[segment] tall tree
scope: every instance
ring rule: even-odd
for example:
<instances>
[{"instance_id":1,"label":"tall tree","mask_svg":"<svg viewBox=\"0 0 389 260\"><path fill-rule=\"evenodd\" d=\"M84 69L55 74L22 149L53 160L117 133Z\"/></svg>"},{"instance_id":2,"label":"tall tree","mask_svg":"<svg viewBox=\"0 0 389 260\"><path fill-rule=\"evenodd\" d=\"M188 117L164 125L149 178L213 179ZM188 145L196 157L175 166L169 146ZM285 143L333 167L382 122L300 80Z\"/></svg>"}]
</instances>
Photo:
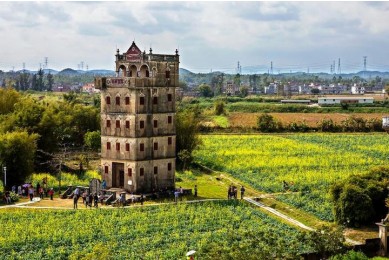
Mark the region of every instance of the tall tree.
<instances>
[{"instance_id":1,"label":"tall tree","mask_svg":"<svg viewBox=\"0 0 389 260\"><path fill-rule=\"evenodd\" d=\"M30 175L33 171L34 158L37 146L36 143L38 136L37 134L29 134L26 132L8 132L10 133L0 134L0 159L3 165L7 167L7 187L10 187L14 185L19 185L25 181L26 177Z\"/></svg>"},{"instance_id":2,"label":"tall tree","mask_svg":"<svg viewBox=\"0 0 389 260\"><path fill-rule=\"evenodd\" d=\"M44 71L41 69L40 69L37 74L37 90L42 91L45 89L44 78Z\"/></svg>"},{"instance_id":3,"label":"tall tree","mask_svg":"<svg viewBox=\"0 0 389 260\"><path fill-rule=\"evenodd\" d=\"M54 78L52 74L49 72L47 75L47 91L52 91L53 86L54 82Z\"/></svg>"},{"instance_id":4,"label":"tall tree","mask_svg":"<svg viewBox=\"0 0 389 260\"><path fill-rule=\"evenodd\" d=\"M186 164L191 161L192 158L191 155L194 149L200 144L200 140L198 136L198 120L195 112L187 110L177 112L176 117L176 154L178 157L178 162L182 164Z\"/></svg>"}]
</instances>

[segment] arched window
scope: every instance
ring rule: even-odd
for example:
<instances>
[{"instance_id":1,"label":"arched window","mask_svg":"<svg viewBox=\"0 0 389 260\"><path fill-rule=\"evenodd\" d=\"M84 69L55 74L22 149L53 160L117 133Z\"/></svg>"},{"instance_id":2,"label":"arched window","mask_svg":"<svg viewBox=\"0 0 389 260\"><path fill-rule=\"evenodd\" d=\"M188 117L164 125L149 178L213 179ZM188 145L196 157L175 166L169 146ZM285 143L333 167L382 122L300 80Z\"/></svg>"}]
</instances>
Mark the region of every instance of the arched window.
<instances>
[{"instance_id":1,"label":"arched window","mask_svg":"<svg viewBox=\"0 0 389 260\"><path fill-rule=\"evenodd\" d=\"M140 77L149 77L149 71L147 66L146 65L142 65L140 69Z\"/></svg>"},{"instance_id":2,"label":"arched window","mask_svg":"<svg viewBox=\"0 0 389 260\"><path fill-rule=\"evenodd\" d=\"M135 65L131 65L130 68L129 73L129 77L136 77L137 75L137 67Z\"/></svg>"},{"instance_id":3,"label":"arched window","mask_svg":"<svg viewBox=\"0 0 389 260\"><path fill-rule=\"evenodd\" d=\"M125 77L126 75L126 67L124 65L120 65L119 67L118 74L119 77Z\"/></svg>"},{"instance_id":4,"label":"arched window","mask_svg":"<svg viewBox=\"0 0 389 260\"><path fill-rule=\"evenodd\" d=\"M110 105L110 96L106 96L106 104L109 105Z\"/></svg>"}]
</instances>

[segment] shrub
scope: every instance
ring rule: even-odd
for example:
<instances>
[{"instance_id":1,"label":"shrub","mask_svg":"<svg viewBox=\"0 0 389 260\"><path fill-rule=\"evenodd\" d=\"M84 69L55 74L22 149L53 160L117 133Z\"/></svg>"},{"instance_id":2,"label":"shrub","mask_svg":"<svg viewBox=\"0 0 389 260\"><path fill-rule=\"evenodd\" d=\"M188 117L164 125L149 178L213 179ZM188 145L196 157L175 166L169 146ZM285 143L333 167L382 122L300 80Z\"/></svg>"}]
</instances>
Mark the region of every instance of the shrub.
<instances>
[{"instance_id":1,"label":"shrub","mask_svg":"<svg viewBox=\"0 0 389 260\"><path fill-rule=\"evenodd\" d=\"M215 102L215 115L224 115L225 113L225 105L223 101L218 100L218 101Z\"/></svg>"},{"instance_id":2,"label":"shrub","mask_svg":"<svg viewBox=\"0 0 389 260\"><path fill-rule=\"evenodd\" d=\"M281 123L277 122L272 116L266 113L260 115L257 120L257 125L258 129L262 132L276 132L280 130L280 127L282 127Z\"/></svg>"}]
</instances>

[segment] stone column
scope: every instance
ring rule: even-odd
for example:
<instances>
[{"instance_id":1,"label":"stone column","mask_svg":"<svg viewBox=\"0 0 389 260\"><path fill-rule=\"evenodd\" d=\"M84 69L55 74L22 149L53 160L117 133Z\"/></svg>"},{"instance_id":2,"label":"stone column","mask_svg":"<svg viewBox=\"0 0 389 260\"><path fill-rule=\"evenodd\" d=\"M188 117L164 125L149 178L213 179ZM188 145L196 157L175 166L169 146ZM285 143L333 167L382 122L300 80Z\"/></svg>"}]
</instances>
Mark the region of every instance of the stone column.
<instances>
[{"instance_id":1,"label":"stone column","mask_svg":"<svg viewBox=\"0 0 389 260\"><path fill-rule=\"evenodd\" d=\"M383 223L376 223L377 226L378 224L379 230L380 246L379 255L382 256L386 256L387 254L388 245L387 244L387 238L388 226Z\"/></svg>"}]
</instances>

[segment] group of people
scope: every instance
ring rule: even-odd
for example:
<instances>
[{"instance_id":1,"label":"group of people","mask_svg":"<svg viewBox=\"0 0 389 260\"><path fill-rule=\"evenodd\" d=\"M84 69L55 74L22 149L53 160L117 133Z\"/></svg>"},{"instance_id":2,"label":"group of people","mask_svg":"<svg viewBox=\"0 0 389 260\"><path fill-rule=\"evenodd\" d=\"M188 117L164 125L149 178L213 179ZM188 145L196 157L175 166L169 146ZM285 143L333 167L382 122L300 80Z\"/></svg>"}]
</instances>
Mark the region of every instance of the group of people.
<instances>
[{"instance_id":1,"label":"group of people","mask_svg":"<svg viewBox=\"0 0 389 260\"><path fill-rule=\"evenodd\" d=\"M228 199L237 199L237 192L238 190L236 186L232 185L230 185L228 189ZM244 197L245 190L244 186L241 186L240 190L241 194L241 199L245 198Z\"/></svg>"},{"instance_id":2,"label":"group of people","mask_svg":"<svg viewBox=\"0 0 389 260\"><path fill-rule=\"evenodd\" d=\"M87 207L89 206L91 209L92 205L92 202L94 207L98 208L98 202L101 195L96 193L93 194L86 190L81 194L81 192L80 188L77 187L74 191L73 197L73 201L74 209L77 209L78 207L78 201L81 196L83 200L83 204Z\"/></svg>"},{"instance_id":3,"label":"group of people","mask_svg":"<svg viewBox=\"0 0 389 260\"><path fill-rule=\"evenodd\" d=\"M12 186L11 191L21 197L29 197L31 202L33 200L34 196L36 196L42 199L44 198L44 194L47 197L51 196L50 197L51 200L53 200L54 190L53 188L47 189L40 185L40 183L37 183L36 188L35 190L34 187L31 183L25 183L27 184L17 186L15 185ZM9 190L6 193L10 194ZM8 200L7 198L7 202L8 204Z\"/></svg>"}]
</instances>

